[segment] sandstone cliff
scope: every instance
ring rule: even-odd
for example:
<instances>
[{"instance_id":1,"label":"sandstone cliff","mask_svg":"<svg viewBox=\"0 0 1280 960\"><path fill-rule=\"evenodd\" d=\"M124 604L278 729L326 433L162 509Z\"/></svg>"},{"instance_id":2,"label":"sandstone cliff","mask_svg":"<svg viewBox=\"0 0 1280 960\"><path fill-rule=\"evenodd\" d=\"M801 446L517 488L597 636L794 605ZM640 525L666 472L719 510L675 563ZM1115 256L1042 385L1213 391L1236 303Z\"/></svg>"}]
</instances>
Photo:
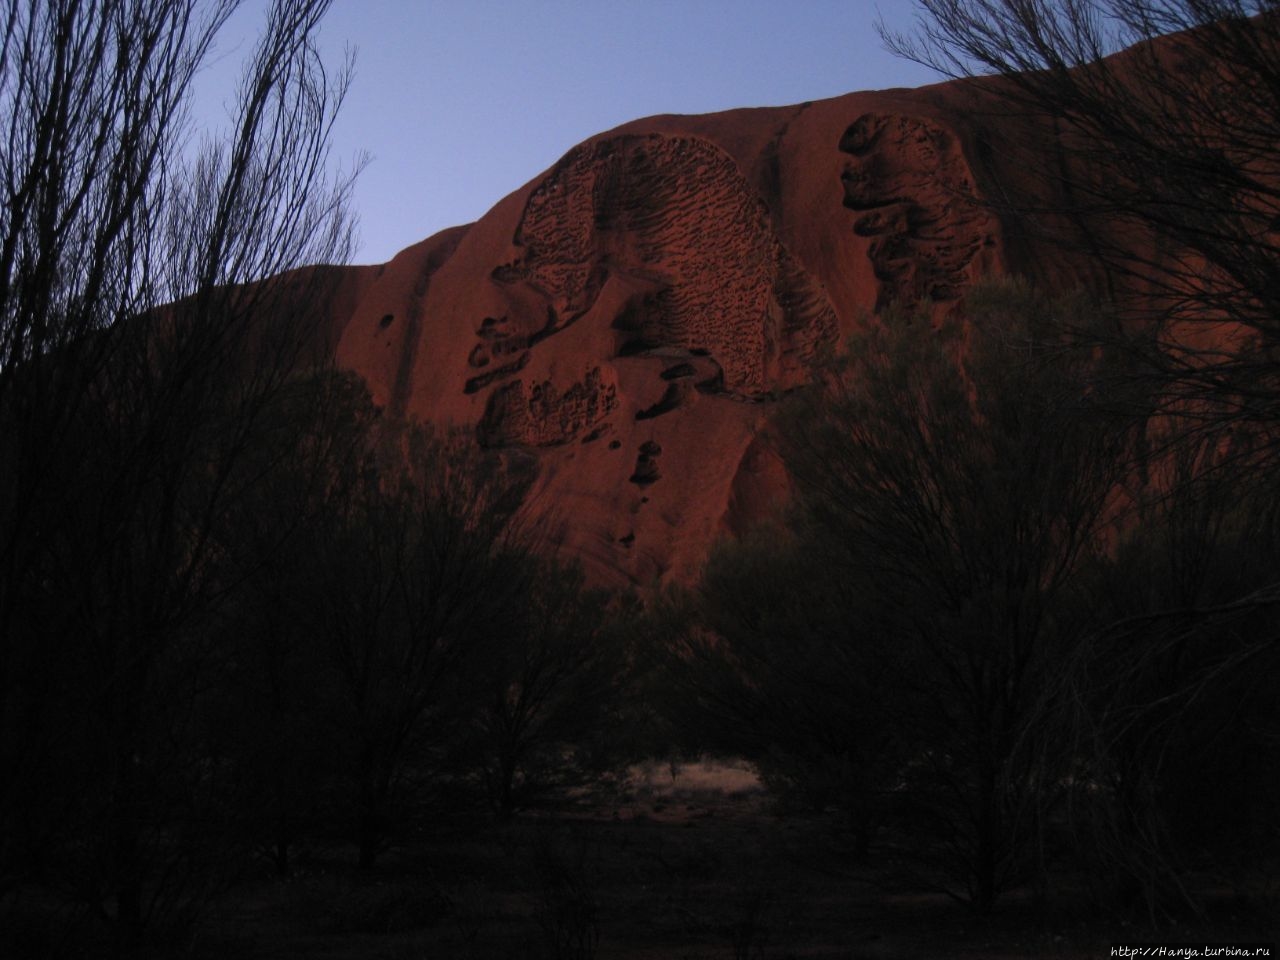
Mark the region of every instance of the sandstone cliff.
<instances>
[{"instance_id":1,"label":"sandstone cliff","mask_svg":"<svg viewBox=\"0 0 1280 960\"><path fill-rule=\"evenodd\" d=\"M377 403L393 414L464 427L487 447L523 447L541 463L534 505L557 516L567 545L597 582L639 582L694 576L714 539L776 509L786 492L781 470L757 436L772 401L805 380L813 360L886 305L931 300L945 311L975 280L1011 269L1010 260L1029 260L1023 244L1011 255L1007 228L980 201L1011 165L993 153L973 106L975 88L945 84L921 89L861 93L792 107L737 110L708 116L661 116L634 122L584 142L470 226L451 229L407 249L382 267L352 268L337 312L339 363L365 377Z\"/></svg>"}]
</instances>

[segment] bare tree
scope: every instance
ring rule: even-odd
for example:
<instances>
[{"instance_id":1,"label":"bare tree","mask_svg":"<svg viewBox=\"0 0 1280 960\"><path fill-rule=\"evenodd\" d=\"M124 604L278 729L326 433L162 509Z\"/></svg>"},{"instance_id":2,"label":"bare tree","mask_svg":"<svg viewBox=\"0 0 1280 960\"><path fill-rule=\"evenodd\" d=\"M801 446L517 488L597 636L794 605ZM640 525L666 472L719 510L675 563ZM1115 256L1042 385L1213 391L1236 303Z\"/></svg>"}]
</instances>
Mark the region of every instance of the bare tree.
<instances>
[{"instance_id":1,"label":"bare tree","mask_svg":"<svg viewBox=\"0 0 1280 960\"><path fill-rule=\"evenodd\" d=\"M979 120L989 153L1006 156L1006 177L988 191L1013 224L1042 241L1068 245L1090 262L1102 265L1124 327L1114 332L1145 360L1143 370L1189 426L1206 421L1213 426L1243 422L1270 427L1280 414L1275 355L1280 330L1280 147L1273 133L1280 124L1280 25L1274 0L919 0L920 28L913 36L882 31L891 50L956 78L971 78L972 108Z\"/></svg>"},{"instance_id":2,"label":"bare tree","mask_svg":"<svg viewBox=\"0 0 1280 960\"><path fill-rule=\"evenodd\" d=\"M697 588L687 599L678 617L665 682L669 713L697 737L702 750L744 757L755 763L778 798L814 811L834 807L846 816L857 854L865 854L884 815L883 794L893 785L902 759L898 735L905 706L895 686L894 656L882 633L868 621L859 582L831 570L829 552L815 530L797 522L792 529L764 526L739 541L722 543L712 554Z\"/></svg>"},{"instance_id":3,"label":"bare tree","mask_svg":"<svg viewBox=\"0 0 1280 960\"><path fill-rule=\"evenodd\" d=\"M1062 602L1068 587L1100 546L1134 430L1099 413L1096 380L1107 358L1044 347L1051 324L1065 315L1085 325L1092 309L1086 301L1045 301L1017 285L974 292L967 305L968 336L962 343L954 329L935 330L925 317L892 316L850 348L850 360L828 372L793 415L778 424L779 441L803 503L807 548L816 551L847 598L847 616L865 636L841 641L879 651L888 676L880 699L892 703L904 748L897 771L917 830L937 840L930 856L947 867L957 896L986 911L1006 885L1027 873L1036 823L1057 782L1033 749L1043 693L1061 655L1077 640L1070 608Z\"/></svg>"},{"instance_id":4,"label":"bare tree","mask_svg":"<svg viewBox=\"0 0 1280 960\"><path fill-rule=\"evenodd\" d=\"M1007 171L1033 151L1041 158L992 190L1009 220L1102 266L1121 322L1090 340L1126 348L1139 362L1124 375L1145 379L1163 416L1152 421L1147 456L1132 472L1141 489L1110 561L1085 599L1102 621L1063 671L1073 705L1058 736L1092 761L1092 778L1107 787L1079 800L1098 861L1130 883L1153 913L1173 900L1195 904L1197 895L1182 882L1189 863L1224 863L1224 842L1202 772L1231 757L1219 797L1244 813L1275 787L1270 748L1248 746L1275 742L1275 716L1256 696L1275 677L1274 503L1280 386L1276 352L1280 323L1280 15L1274 0L921 0L919 32L885 37L893 50L967 81L976 111L998 121L982 124L992 153L1008 153ZM1257 850L1276 841L1264 825L1251 835ZM1239 786L1246 769L1254 786Z\"/></svg>"},{"instance_id":5,"label":"bare tree","mask_svg":"<svg viewBox=\"0 0 1280 960\"><path fill-rule=\"evenodd\" d=\"M487 663L472 735L462 742L469 762L477 764L484 790L497 815L504 818L538 803L565 799L567 789L582 786L627 758L619 743L626 668L622 639L610 617L608 592L587 589L579 567L540 560L518 605L508 640Z\"/></svg>"},{"instance_id":6,"label":"bare tree","mask_svg":"<svg viewBox=\"0 0 1280 960\"><path fill-rule=\"evenodd\" d=\"M1060 664L1060 693L1049 716L1058 750L1073 757L1076 765L1067 810L1077 865L1087 872L1104 906L1124 912L1142 907L1153 920L1204 907L1203 887L1192 880L1197 870L1217 873L1248 898L1253 894L1280 839L1273 815L1280 779L1274 747L1280 726L1273 690L1280 661L1273 634L1277 607L1272 588L1280 535L1270 486L1239 482L1240 455L1213 437L1195 445L1186 443L1154 465L1157 475L1108 556L1078 584L1078 604L1092 611L1096 625Z\"/></svg>"},{"instance_id":7,"label":"bare tree","mask_svg":"<svg viewBox=\"0 0 1280 960\"><path fill-rule=\"evenodd\" d=\"M280 275L307 262L340 262L350 246L349 179L328 172L328 133L350 74L325 75L313 40L327 0L277 0L237 94L233 129L187 153L191 83L236 3L186 0L9 0L0 14L0 115L8 135L0 152L0 674L0 888L36 880L55 885L104 920L117 955L134 951L148 922L191 894L217 850L215 823L201 814L221 786L198 745L198 704L209 680L211 616L234 587L222 565L220 529L229 511L258 482L248 453L256 429L318 342L313 296L323 296L325 274Z\"/></svg>"},{"instance_id":8,"label":"bare tree","mask_svg":"<svg viewBox=\"0 0 1280 960\"><path fill-rule=\"evenodd\" d=\"M238 585L217 617L215 630L224 665L207 709L208 741L230 770L238 792L235 804L245 840L270 857L279 875L289 875L296 846L314 837L331 808L338 765L328 738L325 660L317 645L310 603L317 557L328 549L333 516L352 500L373 467L381 417L357 375L322 370L297 376L259 427L247 457L258 480L249 494L234 504L220 530L221 569L226 583Z\"/></svg>"},{"instance_id":9,"label":"bare tree","mask_svg":"<svg viewBox=\"0 0 1280 960\"><path fill-rule=\"evenodd\" d=\"M308 626L323 649L332 683L327 734L340 757L342 781L358 841L360 866L371 867L414 805L426 808L445 777L462 775L449 764L471 723L482 691L518 632L517 600L526 595L533 569L530 550L516 513L529 479L518 469L510 470L462 439L416 432L410 436L408 467L394 459L386 470L368 470L344 502L335 503L315 545Z\"/></svg>"}]
</instances>

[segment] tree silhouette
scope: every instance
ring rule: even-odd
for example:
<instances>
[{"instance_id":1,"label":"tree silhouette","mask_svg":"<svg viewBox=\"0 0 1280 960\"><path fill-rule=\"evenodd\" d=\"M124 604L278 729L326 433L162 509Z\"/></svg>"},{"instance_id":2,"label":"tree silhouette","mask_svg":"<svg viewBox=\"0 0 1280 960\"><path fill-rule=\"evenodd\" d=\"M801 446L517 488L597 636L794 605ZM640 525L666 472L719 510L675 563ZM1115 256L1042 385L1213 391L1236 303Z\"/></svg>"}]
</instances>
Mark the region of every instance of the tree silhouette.
<instances>
[{"instance_id":1,"label":"tree silhouette","mask_svg":"<svg viewBox=\"0 0 1280 960\"><path fill-rule=\"evenodd\" d=\"M311 603L317 558L328 550L333 515L350 502L374 465L381 418L359 377L324 370L297 378L257 430L249 457L258 479L249 495L238 502L220 530L223 577L236 588L217 620L217 643L226 663L209 710L210 738L234 770L239 794L235 799L246 839L270 856L279 875L290 874L293 848L314 836L333 811L337 763L327 731L330 707L323 653L318 647Z\"/></svg>"},{"instance_id":2,"label":"tree silhouette","mask_svg":"<svg viewBox=\"0 0 1280 960\"><path fill-rule=\"evenodd\" d=\"M700 740L700 748L748 758L758 765L766 782L779 796L818 811L830 806L844 811L859 854L865 854L884 812L881 794L893 783L903 753L894 725L904 705L895 689L892 652L872 625L850 611L866 612L854 582L835 573L816 530L799 524L791 529L767 525L736 542L721 544L712 554L696 592L686 599L678 618L691 624L679 630L669 666L670 710Z\"/></svg>"},{"instance_id":3,"label":"tree silhouette","mask_svg":"<svg viewBox=\"0 0 1280 960\"><path fill-rule=\"evenodd\" d=\"M588 589L579 568L543 559L532 572L518 606L507 643L486 666L472 735L463 740L463 751L479 764L479 776L488 799L499 816L507 819L520 809L551 800L564 800L568 788L583 786L627 758L620 731L626 674L625 651L616 623L610 620L608 592Z\"/></svg>"},{"instance_id":4,"label":"tree silhouette","mask_svg":"<svg viewBox=\"0 0 1280 960\"><path fill-rule=\"evenodd\" d=\"M1124 475L1133 429L1099 412L1098 382L1110 360L1090 353L1045 348L1046 332L1064 315L1084 326L1093 310L1085 300L1043 301L1020 285L975 290L965 306L966 335L955 325L935 329L926 315L891 314L850 346L847 360L834 364L774 427L801 505L790 525L795 542L758 557L755 575L727 577L714 565L708 579L710 624L723 638L704 645L749 692L745 708L803 777L805 752L829 753L809 774L844 770L844 804L861 817L871 816L877 791L905 816L922 852L947 875L951 892L983 911L1029 868L1035 826L1054 797L1055 774L1037 747L1044 697L1064 655L1081 639L1066 598L1082 567L1098 553ZM753 599L740 599L776 565L797 565L815 583L789 599L762 585Z\"/></svg>"},{"instance_id":5,"label":"tree silhouette","mask_svg":"<svg viewBox=\"0 0 1280 960\"><path fill-rule=\"evenodd\" d=\"M203 740L199 709L220 656L211 645L213 617L236 586L223 563L224 521L254 488L253 437L296 373L324 354L316 301L326 293L326 273L282 274L304 263L340 262L350 246L349 178L329 176L327 137L349 73L325 74L313 41L327 1L277 0L236 95L233 128L188 152L190 86L236 3L185 0L8 2L0 12L0 112L7 134L0 156L0 633L0 892L40 880L101 920L115 955L133 955L152 921L191 905L226 848L219 838L220 781Z\"/></svg>"},{"instance_id":6,"label":"tree silhouette","mask_svg":"<svg viewBox=\"0 0 1280 960\"><path fill-rule=\"evenodd\" d=\"M1068 246L1104 268L1123 325L1111 333L1140 356L1158 398L1185 417L1182 426L1274 423L1280 411L1274 356L1280 324L1280 154L1274 131L1280 123L1280 40L1275 4L1269 0L1094 0L1066 3L1013 0L919 0L920 28L914 35L881 31L891 50L956 78L972 78L968 91L989 152L1006 156L1018 175L991 186L1003 213L1039 240Z\"/></svg>"},{"instance_id":7,"label":"tree silhouette","mask_svg":"<svg viewBox=\"0 0 1280 960\"><path fill-rule=\"evenodd\" d=\"M1189 863L1225 862L1228 832L1217 824L1226 803L1255 825L1251 840L1261 851L1275 839L1247 813L1275 784L1268 749L1252 747L1275 736L1275 718L1252 692L1275 676L1274 496L1280 392L1275 355L1280 319L1280 47L1276 3L1265 0L1085 0L1069 3L1004 0L921 0L918 32L887 37L891 49L966 81L977 113L998 116L1016 135L999 137L1000 122L982 125L992 153L1007 152L1020 175L998 185L1002 212L1023 229L1100 265L1120 322L1085 339L1125 349L1136 362L1123 375L1144 381L1160 415L1149 422L1148 450L1132 474L1140 496L1092 593L1081 598L1101 619L1087 643L1063 668L1076 706L1060 735L1092 758L1092 774L1111 787L1082 801L1090 844L1104 871L1122 875L1153 913L1169 901L1198 902L1184 880ZM1195 756L1202 769L1223 771L1224 789L1212 792L1183 758ZM1054 163L1017 164L1030 150L1053 158ZM1124 412L1143 420L1151 413L1140 404Z\"/></svg>"},{"instance_id":8,"label":"tree silhouette","mask_svg":"<svg viewBox=\"0 0 1280 960\"><path fill-rule=\"evenodd\" d=\"M516 513L530 478L493 461L459 438L417 432L410 438L408 465L393 460L387 469L366 469L345 501L332 504L308 569L309 630L323 650L332 693L327 731L340 758L340 776L354 820L361 866L371 867L410 803L425 804L445 776L460 775L450 762L472 719L486 680L518 637L518 602L526 595L533 570L529 545Z\"/></svg>"},{"instance_id":9,"label":"tree silhouette","mask_svg":"<svg viewBox=\"0 0 1280 960\"><path fill-rule=\"evenodd\" d=\"M1255 881L1279 841L1272 812L1280 783L1273 744L1280 728L1272 690L1280 665L1274 634L1276 607L1272 587L1280 538L1270 481L1241 462L1241 453L1208 436L1197 444L1185 443L1150 466L1153 476L1114 546L1077 585L1077 604L1090 612L1094 626L1060 666L1060 692L1050 719L1058 749L1075 757L1077 781L1089 787L1074 789L1067 810L1073 849L1108 909L1141 907L1153 918L1204 909L1203 890L1188 878L1207 868L1233 877L1242 891Z\"/></svg>"}]
</instances>

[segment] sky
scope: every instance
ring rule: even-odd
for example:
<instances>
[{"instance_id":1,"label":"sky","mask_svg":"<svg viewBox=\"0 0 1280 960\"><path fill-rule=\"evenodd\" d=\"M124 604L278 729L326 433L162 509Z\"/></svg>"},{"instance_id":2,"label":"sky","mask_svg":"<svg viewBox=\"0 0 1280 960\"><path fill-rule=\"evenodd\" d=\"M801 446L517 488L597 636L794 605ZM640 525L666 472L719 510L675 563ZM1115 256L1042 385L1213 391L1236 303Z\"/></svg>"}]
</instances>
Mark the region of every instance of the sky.
<instances>
[{"instance_id":1,"label":"sky","mask_svg":"<svg viewBox=\"0 0 1280 960\"><path fill-rule=\"evenodd\" d=\"M355 186L360 242L353 261L374 264L448 226L475 221L507 194L526 183L587 137L640 117L664 113L702 113L741 107L794 104L860 90L922 85L940 79L924 68L884 52L874 24L882 17L892 28L910 29L915 14L907 0L483 0L335 0L318 38L327 62L337 65L348 47L356 49L355 76L334 135L334 160L349 167L363 153L371 160ZM252 0L228 25L200 82L197 112L218 121L262 19L263 0Z\"/></svg>"}]
</instances>

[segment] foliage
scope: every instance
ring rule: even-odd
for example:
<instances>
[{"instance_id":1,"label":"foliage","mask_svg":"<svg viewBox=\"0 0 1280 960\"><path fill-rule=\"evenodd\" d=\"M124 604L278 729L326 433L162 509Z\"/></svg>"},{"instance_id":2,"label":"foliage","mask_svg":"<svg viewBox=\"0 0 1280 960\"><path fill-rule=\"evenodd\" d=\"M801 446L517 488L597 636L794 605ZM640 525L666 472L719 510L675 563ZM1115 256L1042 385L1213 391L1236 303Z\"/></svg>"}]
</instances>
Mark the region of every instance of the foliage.
<instances>
[{"instance_id":1,"label":"foliage","mask_svg":"<svg viewBox=\"0 0 1280 960\"><path fill-rule=\"evenodd\" d=\"M412 440L416 476L394 466L388 473L366 465L348 498L331 504L309 550L303 623L321 650L331 698L315 718L324 717L328 742L339 758L348 808L355 813L362 865L371 866L407 795L417 795L438 774L463 731L485 675L515 632L516 604L528 586L531 564L528 545L518 534L515 511L523 481L500 468L483 471L463 458L473 454L456 441L423 433Z\"/></svg>"},{"instance_id":2,"label":"foliage","mask_svg":"<svg viewBox=\"0 0 1280 960\"><path fill-rule=\"evenodd\" d=\"M1200 892L1185 879L1199 871L1213 871L1239 885L1257 877L1280 848L1273 811L1280 784L1273 746L1280 722L1270 693L1277 678L1272 581L1279 543L1273 497L1241 466L1226 443L1205 441L1196 449L1185 446L1161 464L1155 490L1115 550L1083 583L1079 601L1094 609L1098 628L1063 666L1063 709L1057 725L1060 743L1072 745L1079 781L1092 787L1073 791L1069 822L1091 875L1104 884L1098 893L1109 902L1142 906L1151 916L1202 906Z\"/></svg>"},{"instance_id":3,"label":"foliage","mask_svg":"<svg viewBox=\"0 0 1280 960\"><path fill-rule=\"evenodd\" d=\"M245 72L227 134L194 141L186 113L191 84L237 1L11 2L0 5L0 112L8 134L0 160L0 672L0 929L21 929L24 910L68 918L66 951L128 957L167 952L197 920L212 895L265 853L288 875L298 849L326 838L354 842L366 866L391 842L438 810L448 784L469 783L498 752L470 753L497 682L527 691L507 792L513 806L533 800L516 787L567 784L566 768L586 769L608 727L592 728L618 683L614 649L600 628L605 606L574 571L538 559L542 543L521 509L532 476L528 458L482 453L471 440L384 418L358 379L333 372L327 303L338 272L306 263L341 263L351 244L350 177L328 172L328 135L351 68L326 73L314 43L328 0L275 0Z\"/></svg>"},{"instance_id":4,"label":"foliage","mask_svg":"<svg viewBox=\"0 0 1280 960\"><path fill-rule=\"evenodd\" d=\"M628 757L620 748L622 713L627 696L624 640L608 609L611 598L606 592L586 590L580 569L543 560L521 601L515 629L518 638L488 664L473 735L464 739L462 749L479 759L479 772L486 797L500 816L508 817L521 808L552 799L563 799L567 791L601 778Z\"/></svg>"},{"instance_id":5,"label":"foliage","mask_svg":"<svg viewBox=\"0 0 1280 960\"><path fill-rule=\"evenodd\" d=\"M1270 0L1094 0L1061 4L1007 0L921 0L917 34L885 37L893 50L967 81L978 112L1003 123L980 123L985 148L1011 157L1020 179L992 185L1007 222L1068 254L1083 254L1114 300L1118 322L1107 331L1076 331L1084 341L1123 350L1134 362L1124 375L1151 399L1118 408L1139 421L1148 419L1148 447L1135 465L1133 507L1114 551L1085 579L1077 602L1098 617L1085 642L1064 664L1058 735L1082 764L1072 796L1078 849L1091 851L1091 869L1120 883L1153 914L1177 905L1201 906L1187 871L1216 870L1239 878L1275 853L1275 817L1257 812L1274 794L1275 712L1258 693L1275 679L1274 499L1277 397L1275 353L1280 265L1280 157L1274 132L1280 120L1280 48L1276 5ZM1019 164L1020 151L1053 149L1058 164ZM1239 856L1251 846L1253 867Z\"/></svg>"},{"instance_id":6,"label":"foliage","mask_svg":"<svg viewBox=\"0 0 1280 960\"><path fill-rule=\"evenodd\" d=\"M1056 762L1040 748L1040 718L1059 663L1079 641L1083 624L1067 604L1069 586L1101 551L1135 433L1105 413L1099 385L1111 359L1049 343L1045 335L1064 317L1085 324L1093 308L1084 300L1044 301L1023 285L1010 284L981 291L968 302L965 326L933 327L926 315L892 315L858 339L776 426L775 437L794 479L800 502L788 533L726 550L708 568L699 612L712 635L689 644L705 664L694 674L712 715L752 717L756 757L812 790L835 790L843 806L868 825L886 805L907 818L952 892L985 911L1005 886L1028 875L1036 828L1055 799Z\"/></svg>"},{"instance_id":7,"label":"foliage","mask_svg":"<svg viewBox=\"0 0 1280 960\"><path fill-rule=\"evenodd\" d=\"M864 850L882 812L876 795L890 783L895 740L889 702L880 693L891 652L864 623L851 621L839 584L804 536L765 526L735 544L723 544L711 555L697 597L691 599L685 613L699 625L679 632L678 657L671 665L677 716L698 732L702 749L751 757L779 796L792 797L809 809L844 808Z\"/></svg>"},{"instance_id":8,"label":"foliage","mask_svg":"<svg viewBox=\"0 0 1280 960\"><path fill-rule=\"evenodd\" d=\"M1115 300L1124 325L1108 333L1144 361L1140 369L1163 403L1182 409L1193 397L1197 421L1273 425L1277 415L1274 352L1280 327L1280 151L1273 133L1280 123L1280 48L1276 4L1270 0L1084 0L1068 3L1014 0L919 0L919 29L913 36L882 33L893 51L955 77L995 74L969 83L976 114L1001 120L980 125L986 150L1006 156L1019 177L992 184L988 191L1011 224L1061 251L1079 252Z\"/></svg>"},{"instance_id":9,"label":"foliage","mask_svg":"<svg viewBox=\"0 0 1280 960\"><path fill-rule=\"evenodd\" d=\"M254 488L250 439L318 341L309 294L324 296L323 271L307 285L279 273L308 261L341 261L350 243L349 179L327 173L328 127L345 91L347 72L325 76L313 39L327 2L284 0L274 3L234 104L235 128L190 153L185 109L192 81L236 3L11 2L0 10L0 110L7 134L0 165L0 590L0 894L38 880L98 917L109 952L133 956L147 930L189 913L235 857L227 838L229 785L211 751L201 717L211 679L221 667L212 625L229 589L222 547L223 524Z\"/></svg>"}]
</instances>

